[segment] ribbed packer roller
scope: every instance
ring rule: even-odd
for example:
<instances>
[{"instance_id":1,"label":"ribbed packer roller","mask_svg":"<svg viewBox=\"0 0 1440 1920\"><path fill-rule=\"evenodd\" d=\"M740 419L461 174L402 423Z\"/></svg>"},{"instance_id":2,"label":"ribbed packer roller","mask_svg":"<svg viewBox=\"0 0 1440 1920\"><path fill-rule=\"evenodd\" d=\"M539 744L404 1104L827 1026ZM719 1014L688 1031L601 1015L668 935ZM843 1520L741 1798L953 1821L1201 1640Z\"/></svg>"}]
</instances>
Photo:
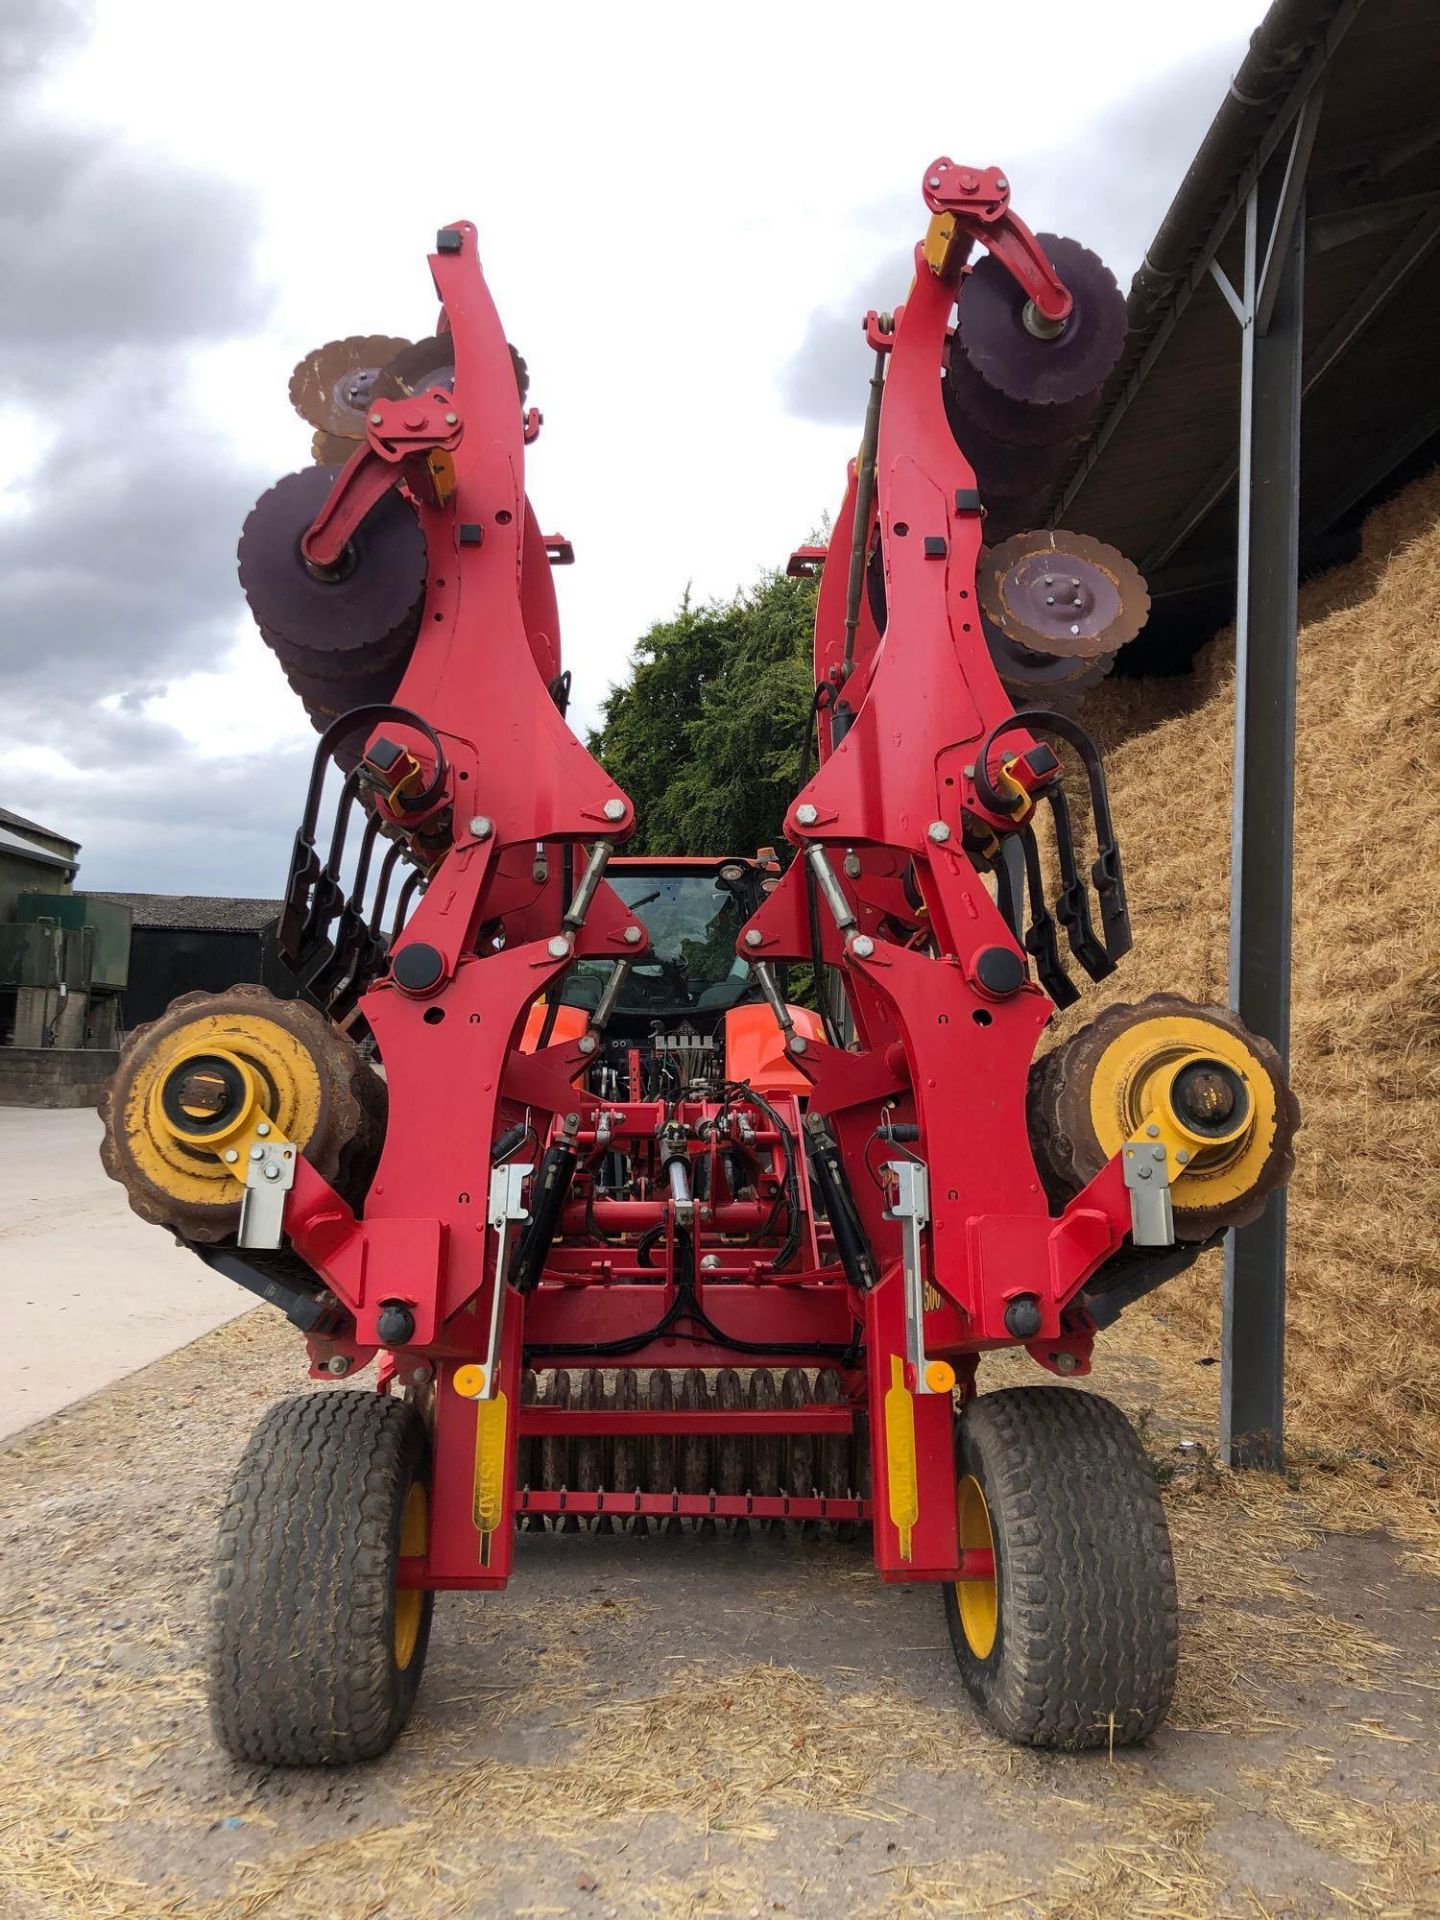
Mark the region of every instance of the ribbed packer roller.
<instances>
[{"instance_id":1,"label":"ribbed packer roller","mask_svg":"<svg viewBox=\"0 0 1440 1920\"><path fill-rule=\"evenodd\" d=\"M386 1083L356 1044L313 1006L297 1000L283 1000L260 985L245 984L220 992L181 995L158 1019L131 1032L101 1100L103 1166L124 1189L133 1212L189 1242L211 1247L236 1242L245 1190L232 1168L242 1149L223 1146L253 1120L267 1133L275 1129L355 1206L363 1200L384 1140L387 1106Z\"/></svg>"},{"instance_id":2,"label":"ribbed packer roller","mask_svg":"<svg viewBox=\"0 0 1440 1920\"><path fill-rule=\"evenodd\" d=\"M1159 993L1137 1004L1114 1003L1032 1066L1027 1100L1032 1146L1052 1206L1063 1207L1121 1151L1139 1158L1163 1145L1178 1166L1169 1187L1175 1239L1188 1244L1204 1243L1258 1218L1271 1194L1291 1177L1300 1109L1276 1050L1229 1010L1197 1004L1175 994Z\"/></svg>"},{"instance_id":3,"label":"ribbed packer roller","mask_svg":"<svg viewBox=\"0 0 1440 1920\"><path fill-rule=\"evenodd\" d=\"M523 1372L517 1468L516 1525L525 1531L670 1532L795 1532L812 1539L823 1527L843 1541L855 1538L869 1508L871 1468L867 1414L862 1406L849 1406L839 1370L792 1367L778 1373L768 1368L567 1370ZM570 1432L543 1431L550 1415L567 1416L567 1424L582 1429L590 1415L715 1416L712 1431L698 1432ZM803 1413L823 1409L831 1430L755 1433L724 1430L726 1415Z\"/></svg>"}]
</instances>

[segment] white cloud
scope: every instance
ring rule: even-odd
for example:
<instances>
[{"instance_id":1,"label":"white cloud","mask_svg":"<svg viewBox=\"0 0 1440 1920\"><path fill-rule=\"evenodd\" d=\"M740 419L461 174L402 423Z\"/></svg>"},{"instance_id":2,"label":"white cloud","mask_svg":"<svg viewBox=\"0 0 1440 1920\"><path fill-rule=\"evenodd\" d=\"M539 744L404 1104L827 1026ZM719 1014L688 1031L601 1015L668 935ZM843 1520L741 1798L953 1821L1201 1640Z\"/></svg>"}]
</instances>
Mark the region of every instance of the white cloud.
<instances>
[{"instance_id":1,"label":"white cloud","mask_svg":"<svg viewBox=\"0 0 1440 1920\"><path fill-rule=\"evenodd\" d=\"M817 310L840 310L879 259L901 255L924 228L918 180L935 154L1006 166L1024 216L1103 247L1153 229L1258 15L1258 0L1218 0L1202 12L1103 0L1081 8L1048 0L995 13L897 3L790 9L743 0L724 9L553 0L545 9L254 0L249 5L100 0L93 34L42 87L56 121L145 151L165 169L235 182L255 246L234 256L237 313L269 282L269 312L232 339L193 337L171 370L185 397L186 429L236 472L279 473L306 463L309 435L285 398L290 366L313 344L355 331L428 332L435 310L423 256L439 223L474 218L500 312L532 370L532 400L547 416L528 474L541 522L575 540L579 564L558 576L577 726L586 725L644 627L672 611L684 589L720 595L785 557L837 498L864 404L863 354L848 424L817 424L786 412L786 370ZM165 803L178 817L224 753L250 738L286 755L305 725L253 631L230 652L228 615L196 677L166 670L137 719L195 747L165 759ZM85 837L91 885L163 884L151 814L124 832L80 790L0 795ZM215 843L214 890L269 891L284 864L291 827L257 780L265 824ZM1144 113L1157 80L1203 55L1182 142ZM179 220L167 240L182 268L197 237ZM42 502L58 542L68 537L63 496ZM184 885L203 884L203 852L186 843ZM226 799L244 808L244 780L226 775ZM65 723L82 730L98 717L81 707ZM1117 173L1112 139L1132 157Z\"/></svg>"}]
</instances>

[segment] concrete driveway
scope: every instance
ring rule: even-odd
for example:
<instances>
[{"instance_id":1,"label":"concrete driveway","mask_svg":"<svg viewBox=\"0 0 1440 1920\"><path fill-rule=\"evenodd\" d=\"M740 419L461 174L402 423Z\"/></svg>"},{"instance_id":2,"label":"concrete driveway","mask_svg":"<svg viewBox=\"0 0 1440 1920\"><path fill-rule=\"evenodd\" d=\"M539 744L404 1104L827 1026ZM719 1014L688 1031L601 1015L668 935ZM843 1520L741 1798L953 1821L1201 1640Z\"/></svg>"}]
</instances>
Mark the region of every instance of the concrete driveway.
<instances>
[{"instance_id":1,"label":"concrete driveway","mask_svg":"<svg viewBox=\"0 0 1440 1920\"><path fill-rule=\"evenodd\" d=\"M98 1159L101 1125L94 1111L0 1107L0 1318L6 1333L0 1344L0 1440L163 1356L251 1307L250 1296L212 1273L158 1229L132 1215L121 1190L104 1175Z\"/></svg>"}]
</instances>

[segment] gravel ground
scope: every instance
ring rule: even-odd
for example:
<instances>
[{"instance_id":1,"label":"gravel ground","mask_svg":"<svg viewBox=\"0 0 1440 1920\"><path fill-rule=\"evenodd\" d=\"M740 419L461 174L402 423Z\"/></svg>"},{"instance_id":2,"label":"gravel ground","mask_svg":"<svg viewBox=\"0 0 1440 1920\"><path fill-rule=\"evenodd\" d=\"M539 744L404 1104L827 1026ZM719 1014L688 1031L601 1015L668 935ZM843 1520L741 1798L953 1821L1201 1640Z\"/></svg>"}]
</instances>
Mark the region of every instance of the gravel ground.
<instances>
[{"instance_id":1,"label":"gravel ground","mask_svg":"<svg viewBox=\"0 0 1440 1920\"><path fill-rule=\"evenodd\" d=\"M1151 1319L1117 1331L1093 1382L1137 1416L1165 1486L1182 1582L1184 1670L1172 1723L1145 1749L1072 1758L1019 1753L990 1738L971 1714L955 1676L935 1591L881 1587L861 1546L822 1539L521 1535L511 1590L495 1597L441 1595L419 1711L390 1756L346 1773L237 1769L211 1745L198 1662L214 1511L243 1440L269 1400L304 1385L299 1342L276 1316L234 1322L25 1434L8 1449L0 1518L0 1914L20 1920L179 1916L431 1920L431 1916L829 1915L1399 1915L1440 1913L1435 1544L1375 1462L1307 1461L1288 1483L1218 1473L1196 1439L1213 1430L1213 1372Z\"/></svg>"}]
</instances>

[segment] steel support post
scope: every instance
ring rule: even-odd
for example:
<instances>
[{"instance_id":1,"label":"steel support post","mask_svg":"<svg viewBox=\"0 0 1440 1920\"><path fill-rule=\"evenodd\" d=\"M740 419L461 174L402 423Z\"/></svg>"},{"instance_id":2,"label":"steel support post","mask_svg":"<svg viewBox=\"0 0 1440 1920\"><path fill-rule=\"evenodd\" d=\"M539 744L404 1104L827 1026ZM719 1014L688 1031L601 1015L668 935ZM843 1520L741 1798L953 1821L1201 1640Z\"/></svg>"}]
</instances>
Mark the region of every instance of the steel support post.
<instances>
[{"instance_id":1,"label":"steel support post","mask_svg":"<svg viewBox=\"0 0 1440 1920\"><path fill-rule=\"evenodd\" d=\"M1298 504L1305 232L1303 194L1293 177L1294 155L1282 181L1272 172L1253 189L1247 207L1243 308L1234 791L1230 941L1230 1001L1248 1025L1287 1054L1289 1030L1298 561ZM1261 1220L1227 1237L1224 1264L1220 1453L1232 1466L1282 1467L1287 1196L1273 1195Z\"/></svg>"}]
</instances>

